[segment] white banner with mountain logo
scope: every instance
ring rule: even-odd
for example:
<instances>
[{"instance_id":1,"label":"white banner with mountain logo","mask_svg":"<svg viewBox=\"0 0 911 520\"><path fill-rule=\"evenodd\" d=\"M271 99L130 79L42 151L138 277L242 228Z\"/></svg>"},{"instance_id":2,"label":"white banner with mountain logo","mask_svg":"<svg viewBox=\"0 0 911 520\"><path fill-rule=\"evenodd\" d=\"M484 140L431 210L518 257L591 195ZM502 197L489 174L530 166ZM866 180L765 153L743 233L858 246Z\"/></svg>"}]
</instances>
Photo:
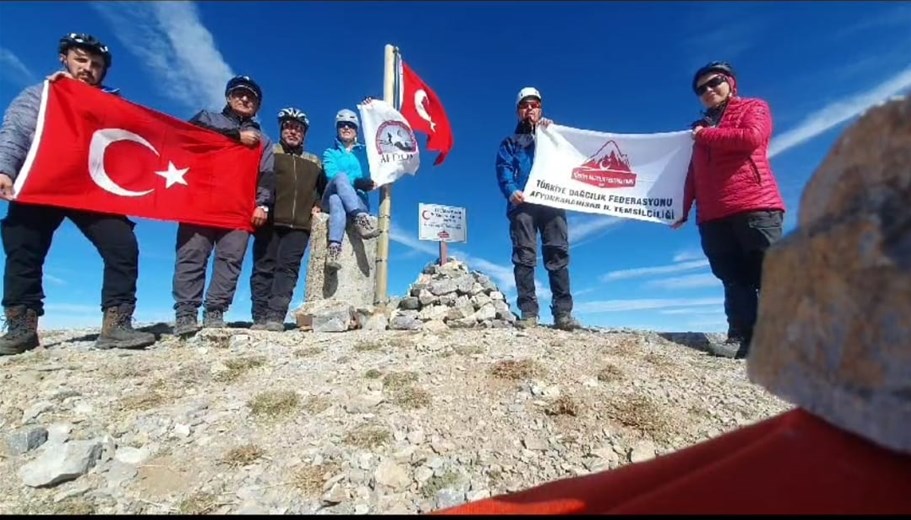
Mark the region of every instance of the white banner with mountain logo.
<instances>
[{"instance_id":1,"label":"white banner with mountain logo","mask_svg":"<svg viewBox=\"0 0 911 520\"><path fill-rule=\"evenodd\" d=\"M694 144L690 131L650 134L616 134L577 129L554 124L537 128L534 164L524 191L525 201L575 211L670 224L681 217L685 179Z\"/></svg>"},{"instance_id":2,"label":"white banner with mountain logo","mask_svg":"<svg viewBox=\"0 0 911 520\"><path fill-rule=\"evenodd\" d=\"M368 104L358 105L371 176L372 180L379 186L395 182L405 174L415 175L420 164L419 151L415 135L409 123L400 112L384 101L373 98Z\"/></svg>"}]
</instances>

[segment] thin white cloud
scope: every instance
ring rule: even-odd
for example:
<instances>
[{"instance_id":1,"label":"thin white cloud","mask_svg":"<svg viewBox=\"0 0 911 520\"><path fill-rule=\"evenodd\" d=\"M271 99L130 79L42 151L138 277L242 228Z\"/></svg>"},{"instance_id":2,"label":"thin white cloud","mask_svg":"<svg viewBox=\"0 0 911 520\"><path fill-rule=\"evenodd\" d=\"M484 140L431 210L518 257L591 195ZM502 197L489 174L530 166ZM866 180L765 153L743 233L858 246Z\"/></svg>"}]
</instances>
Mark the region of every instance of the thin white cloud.
<instances>
[{"instance_id":1,"label":"thin white cloud","mask_svg":"<svg viewBox=\"0 0 911 520\"><path fill-rule=\"evenodd\" d=\"M581 314L591 314L630 311L702 306L716 306L723 305L723 298L711 297L713 298L700 298L694 299L684 298L607 300L583 302L577 304L576 309Z\"/></svg>"},{"instance_id":2,"label":"thin white cloud","mask_svg":"<svg viewBox=\"0 0 911 520\"><path fill-rule=\"evenodd\" d=\"M0 47L0 71L3 71L1 77L13 84L24 86L37 82L36 75L10 50Z\"/></svg>"},{"instance_id":3,"label":"thin white cloud","mask_svg":"<svg viewBox=\"0 0 911 520\"><path fill-rule=\"evenodd\" d=\"M673 257L673 262L683 262L687 261L704 259L704 252L700 249L693 248L680 251Z\"/></svg>"},{"instance_id":4,"label":"thin white cloud","mask_svg":"<svg viewBox=\"0 0 911 520\"><path fill-rule=\"evenodd\" d=\"M702 288L720 286L720 282L715 276L709 273L698 274L664 278L649 281L644 285L649 288L673 290Z\"/></svg>"},{"instance_id":5,"label":"thin white cloud","mask_svg":"<svg viewBox=\"0 0 911 520\"><path fill-rule=\"evenodd\" d=\"M612 271L602 275L599 279L603 282L665 274L670 274L702 268L708 265L708 261L704 259L702 260L696 260L679 262L671 265L648 267L635 268Z\"/></svg>"},{"instance_id":6,"label":"thin white cloud","mask_svg":"<svg viewBox=\"0 0 911 520\"><path fill-rule=\"evenodd\" d=\"M623 219L607 216L599 216L595 217L581 217L568 222L568 237L570 245L580 245L588 238L593 238L605 231L622 223Z\"/></svg>"},{"instance_id":7,"label":"thin white cloud","mask_svg":"<svg viewBox=\"0 0 911 520\"><path fill-rule=\"evenodd\" d=\"M811 140L830 129L861 114L870 108L894 96L911 89L911 67L908 67L872 89L834 102L811 114L795 127L773 138L769 148L769 158L777 155Z\"/></svg>"},{"instance_id":8,"label":"thin white cloud","mask_svg":"<svg viewBox=\"0 0 911 520\"><path fill-rule=\"evenodd\" d=\"M194 2L98 2L91 4L111 26L118 40L157 76L154 83L162 93L192 111L218 108L224 105L224 84L234 73L217 48L211 34L201 22Z\"/></svg>"},{"instance_id":9,"label":"thin white cloud","mask_svg":"<svg viewBox=\"0 0 911 520\"><path fill-rule=\"evenodd\" d=\"M46 273L44 275L44 280L54 285L60 286L67 285L67 281L62 278Z\"/></svg>"},{"instance_id":10,"label":"thin white cloud","mask_svg":"<svg viewBox=\"0 0 911 520\"><path fill-rule=\"evenodd\" d=\"M411 249L431 255L438 256L439 252L439 247L428 241L421 241L411 234L397 226L395 223L391 223L389 231L390 240L401 244Z\"/></svg>"},{"instance_id":11,"label":"thin white cloud","mask_svg":"<svg viewBox=\"0 0 911 520\"><path fill-rule=\"evenodd\" d=\"M691 307L681 308L659 310L659 314L674 315L723 315L722 313L723 309L717 308Z\"/></svg>"}]
</instances>

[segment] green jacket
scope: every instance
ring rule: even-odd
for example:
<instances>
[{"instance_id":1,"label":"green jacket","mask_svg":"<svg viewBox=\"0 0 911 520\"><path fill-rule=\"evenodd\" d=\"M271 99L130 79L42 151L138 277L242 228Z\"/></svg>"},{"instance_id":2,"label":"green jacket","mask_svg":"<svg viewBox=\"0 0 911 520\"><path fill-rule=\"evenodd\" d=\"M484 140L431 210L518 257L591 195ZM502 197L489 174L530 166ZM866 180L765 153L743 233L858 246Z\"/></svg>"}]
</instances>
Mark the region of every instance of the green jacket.
<instances>
[{"instance_id":1,"label":"green jacket","mask_svg":"<svg viewBox=\"0 0 911 520\"><path fill-rule=\"evenodd\" d=\"M280 143L273 146L276 184L273 225L309 231L311 226L311 212L314 206L320 206L323 193L327 183L321 160L315 155L308 152L297 154L289 152Z\"/></svg>"}]
</instances>

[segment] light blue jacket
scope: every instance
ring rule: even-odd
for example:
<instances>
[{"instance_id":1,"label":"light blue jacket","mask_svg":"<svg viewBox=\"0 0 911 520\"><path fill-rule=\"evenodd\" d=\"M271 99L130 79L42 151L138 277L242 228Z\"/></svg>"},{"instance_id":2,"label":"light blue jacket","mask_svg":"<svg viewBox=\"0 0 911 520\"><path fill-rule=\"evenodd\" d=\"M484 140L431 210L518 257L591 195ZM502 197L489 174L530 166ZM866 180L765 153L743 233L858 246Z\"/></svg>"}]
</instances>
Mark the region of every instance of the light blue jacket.
<instances>
[{"instance_id":1,"label":"light blue jacket","mask_svg":"<svg viewBox=\"0 0 911 520\"><path fill-rule=\"evenodd\" d=\"M361 143L356 143L350 152L337 138L333 146L323 152L323 165L326 176L327 182L331 182L340 173L344 173L367 208L370 208L368 194L365 190L357 188L360 184L357 180L364 179L360 182L371 180L365 145Z\"/></svg>"}]
</instances>

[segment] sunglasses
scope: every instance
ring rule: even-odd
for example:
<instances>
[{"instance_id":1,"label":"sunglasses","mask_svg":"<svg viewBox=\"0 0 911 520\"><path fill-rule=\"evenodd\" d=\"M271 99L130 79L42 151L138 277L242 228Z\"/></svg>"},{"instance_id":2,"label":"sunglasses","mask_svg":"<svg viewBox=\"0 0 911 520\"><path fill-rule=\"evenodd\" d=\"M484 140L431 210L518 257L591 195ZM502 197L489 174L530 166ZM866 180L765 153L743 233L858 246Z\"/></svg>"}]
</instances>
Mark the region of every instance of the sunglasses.
<instances>
[{"instance_id":1,"label":"sunglasses","mask_svg":"<svg viewBox=\"0 0 911 520\"><path fill-rule=\"evenodd\" d=\"M541 102L535 101L528 101L520 104L519 107L521 109L536 109L541 107Z\"/></svg>"},{"instance_id":2,"label":"sunglasses","mask_svg":"<svg viewBox=\"0 0 911 520\"><path fill-rule=\"evenodd\" d=\"M341 122L337 124L339 128L346 128L355 129L358 127L354 124L349 122Z\"/></svg>"},{"instance_id":3,"label":"sunglasses","mask_svg":"<svg viewBox=\"0 0 911 520\"><path fill-rule=\"evenodd\" d=\"M696 87L695 91L698 96L702 96L706 92L711 89L713 89L726 82L726 77L718 75L714 77L701 85Z\"/></svg>"}]
</instances>

